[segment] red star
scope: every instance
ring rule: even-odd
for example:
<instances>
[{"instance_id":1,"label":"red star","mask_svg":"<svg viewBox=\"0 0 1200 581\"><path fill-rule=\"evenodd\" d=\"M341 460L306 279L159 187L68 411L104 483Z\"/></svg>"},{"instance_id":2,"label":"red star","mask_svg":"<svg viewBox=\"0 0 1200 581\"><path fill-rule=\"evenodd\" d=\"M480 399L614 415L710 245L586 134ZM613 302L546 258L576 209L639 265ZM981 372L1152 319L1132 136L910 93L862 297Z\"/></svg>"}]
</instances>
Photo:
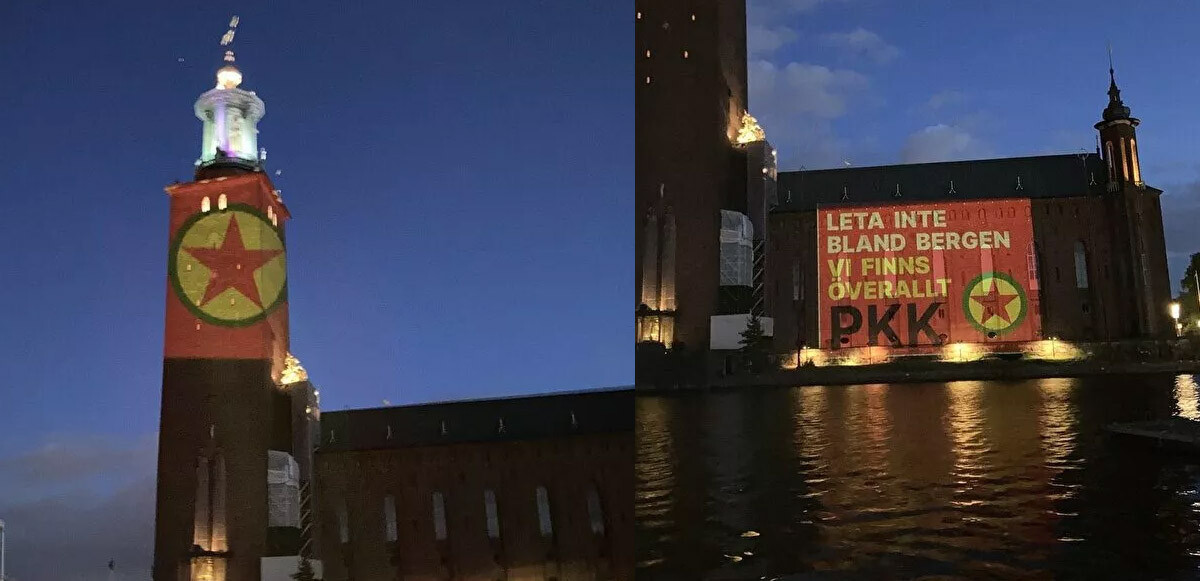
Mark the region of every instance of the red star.
<instances>
[{"instance_id":1,"label":"red star","mask_svg":"<svg viewBox=\"0 0 1200 581\"><path fill-rule=\"evenodd\" d=\"M198 306L202 306L229 288L233 288L259 307L263 307L253 275L263 265L283 252L282 250L260 249L246 249L242 237L236 216L231 215L221 248L193 247L185 247L188 252L210 270L210 277L204 295Z\"/></svg>"},{"instance_id":2,"label":"red star","mask_svg":"<svg viewBox=\"0 0 1200 581\"><path fill-rule=\"evenodd\" d=\"M1018 295L1014 294L1000 294L996 279L993 279L990 291L986 295L972 296L969 298L984 307L984 314L980 321L981 324L985 324L993 316L999 317L1006 323L1011 323L1012 321L1008 314L1007 307Z\"/></svg>"}]
</instances>

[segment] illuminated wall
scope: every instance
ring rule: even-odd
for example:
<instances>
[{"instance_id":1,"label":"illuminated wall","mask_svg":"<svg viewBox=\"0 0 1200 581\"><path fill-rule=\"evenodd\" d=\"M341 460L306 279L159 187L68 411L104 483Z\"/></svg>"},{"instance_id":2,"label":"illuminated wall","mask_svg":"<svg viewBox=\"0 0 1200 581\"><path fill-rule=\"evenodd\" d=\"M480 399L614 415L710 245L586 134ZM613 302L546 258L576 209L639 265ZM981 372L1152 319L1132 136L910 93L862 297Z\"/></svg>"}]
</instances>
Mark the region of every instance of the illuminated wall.
<instances>
[{"instance_id":1,"label":"illuminated wall","mask_svg":"<svg viewBox=\"0 0 1200 581\"><path fill-rule=\"evenodd\" d=\"M944 345L953 342L1003 342L1041 339L1037 270L1029 199L989 200L829 208L817 210L818 291L819 335L822 348L875 346L912 347Z\"/></svg>"}]
</instances>

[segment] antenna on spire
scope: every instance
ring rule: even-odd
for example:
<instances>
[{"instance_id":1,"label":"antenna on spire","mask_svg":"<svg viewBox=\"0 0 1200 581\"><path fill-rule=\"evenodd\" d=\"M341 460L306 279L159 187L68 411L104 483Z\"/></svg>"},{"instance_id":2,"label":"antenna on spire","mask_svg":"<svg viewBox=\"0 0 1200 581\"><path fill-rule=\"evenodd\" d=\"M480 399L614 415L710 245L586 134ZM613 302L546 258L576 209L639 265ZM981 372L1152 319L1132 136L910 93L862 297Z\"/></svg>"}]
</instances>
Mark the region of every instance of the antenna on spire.
<instances>
[{"instance_id":1,"label":"antenna on spire","mask_svg":"<svg viewBox=\"0 0 1200 581\"><path fill-rule=\"evenodd\" d=\"M1113 63L1112 50L1111 41L1107 41L1107 48L1108 58L1109 64L1110 80L1113 85L1115 85L1115 75Z\"/></svg>"},{"instance_id":2,"label":"antenna on spire","mask_svg":"<svg viewBox=\"0 0 1200 581\"><path fill-rule=\"evenodd\" d=\"M231 47L235 36L237 27L240 20L238 16L234 15L230 20L228 29L221 39L220 45L227 48L224 56L224 60L231 63L235 61L234 53Z\"/></svg>"}]
</instances>

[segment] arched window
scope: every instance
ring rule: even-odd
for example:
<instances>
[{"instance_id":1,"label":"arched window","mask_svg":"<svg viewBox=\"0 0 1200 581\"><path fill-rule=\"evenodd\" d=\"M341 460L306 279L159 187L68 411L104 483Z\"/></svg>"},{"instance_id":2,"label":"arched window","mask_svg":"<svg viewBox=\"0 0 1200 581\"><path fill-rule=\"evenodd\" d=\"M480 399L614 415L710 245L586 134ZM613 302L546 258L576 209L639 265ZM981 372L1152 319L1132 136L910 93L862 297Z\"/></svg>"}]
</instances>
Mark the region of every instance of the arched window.
<instances>
[{"instance_id":1,"label":"arched window","mask_svg":"<svg viewBox=\"0 0 1200 581\"><path fill-rule=\"evenodd\" d=\"M544 537L548 537L553 535L553 530L547 489L543 486L536 487L536 503L540 534Z\"/></svg>"},{"instance_id":2,"label":"arched window","mask_svg":"<svg viewBox=\"0 0 1200 581\"><path fill-rule=\"evenodd\" d=\"M218 210L225 210L227 207L227 198L226 194L220 194L218 198Z\"/></svg>"},{"instance_id":3,"label":"arched window","mask_svg":"<svg viewBox=\"0 0 1200 581\"><path fill-rule=\"evenodd\" d=\"M590 527L593 534L603 535L605 531L604 520L604 516L601 501L598 491L594 485L589 488L587 499L587 504Z\"/></svg>"},{"instance_id":4,"label":"arched window","mask_svg":"<svg viewBox=\"0 0 1200 581\"><path fill-rule=\"evenodd\" d=\"M486 528L487 536L492 539L500 539L500 531L495 494L491 489L484 490L484 498L486 521Z\"/></svg>"},{"instance_id":5,"label":"arched window","mask_svg":"<svg viewBox=\"0 0 1200 581\"><path fill-rule=\"evenodd\" d=\"M201 212L209 212L211 209L211 202L210 197L206 196L201 199Z\"/></svg>"},{"instance_id":6,"label":"arched window","mask_svg":"<svg viewBox=\"0 0 1200 581\"><path fill-rule=\"evenodd\" d=\"M1113 159L1113 150L1111 141L1107 141L1105 144L1105 157L1107 164L1108 174L1109 180L1116 179Z\"/></svg>"},{"instance_id":7,"label":"arched window","mask_svg":"<svg viewBox=\"0 0 1200 581\"><path fill-rule=\"evenodd\" d=\"M1086 249L1082 241L1076 241L1074 248L1074 259L1076 283L1078 289L1085 289L1089 288L1088 271Z\"/></svg>"},{"instance_id":8,"label":"arched window","mask_svg":"<svg viewBox=\"0 0 1200 581\"><path fill-rule=\"evenodd\" d=\"M397 526L397 519L395 503L395 498L391 495L384 496L383 508L385 528L385 540L389 542L394 542L398 539Z\"/></svg>"},{"instance_id":9,"label":"arched window","mask_svg":"<svg viewBox=\"0 0 1200 581\"><path fill-rule=\"evenodd\" d=\"M438 540L446 540L447 536L447 526L446 519L444 498L442 493L435 491L432 495L432 503L435 539Z\"/></svg>"},{"instance_id":10,"label":"arched window","mask_svg":"<svg viewBox=\"0 0 1200 581\"><path fill-rule=\"evenodd\" d=\"M1133 177L1134 182L1138 184L1142 183L1140 175L1140 162L1135 138L1131 139L1130 144L1131 161Z\"/></svg>"},{"instance_id":11,"label":"arched window","mask_svg":"<svg viewBox=\"0 0 1200 581\"><path fill-rule=\"evenodd\" d=\"M1125 140L1121 138L1118 142L1120 155L1121 175L1122 180L1129 180L1128 161L1128 156L1126 152Z\"/></svg>"}]
</instances>

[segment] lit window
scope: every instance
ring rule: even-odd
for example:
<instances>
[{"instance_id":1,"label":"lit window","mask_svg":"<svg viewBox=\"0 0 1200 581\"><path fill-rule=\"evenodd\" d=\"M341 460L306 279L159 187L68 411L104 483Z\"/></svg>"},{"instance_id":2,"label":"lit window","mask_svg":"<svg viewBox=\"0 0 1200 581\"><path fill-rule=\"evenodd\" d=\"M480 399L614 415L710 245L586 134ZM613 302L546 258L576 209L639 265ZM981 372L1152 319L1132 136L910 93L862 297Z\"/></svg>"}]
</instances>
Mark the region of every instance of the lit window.
<instances>
[{"instance_id":1,"label":"lit window","mask_svg":"<svg viewBox=\"0 0 1200 581\"><path fill-rule=\"evenodd\" d=\"M339 539L340 543L345 544L349 542L349 528L347 510L344 500L339 502L336 508L336 517L338 528Z\"/></svg>"},{"instance_id":2,"label":"lit window","mask_svg":"<svg viewBox=\"0 0 1200 581\"><path fill-rule=\"evenodd\" d=\"M209 212L211 209L211 201L209 197L205 196L201 202L201 212Z\"/></svg>"},{"instance_id":3,"label":"lit window","mask_svg":"<svg viewBox=\"0 0 1200 581\"><path fill-rule=\"evenodd\" d=\"M484 497L486 520L486 530L489 538L496 539L500 538L500 533L497 508L495 495L493 490L488 489L484 491Z\"/></svg>"},{"instance_id":4,"label":"lit window","mask_svg":"<svg viewBox=\"0 0 1200 581\"><path fill-rule=\"evenodd\" d=\"M1115 173L1113 159L1113 150L1111 141L1107 141L1105 145L1106 159L1109 178L1110 180L1115 179Z\"/></svg>"},{"instance_id":5,"label":"lit window","mask_svg":"<svg viewBox=\"0 0 1200 581\"><path fill-rule=\"evenodd\" d=\"M652 77L649 76L645 77L645 82L646 84L650 84L651 82L651 78Z\"/></svg>"},{"instance_id":6,"label":"lit window","mask_svg":"<svg viewBox=\"0 0 1200 581\"><path fill-rule=\"evenodd\" d=\"M691 14L691 19L692 21L696 21L696 16L693 12L693 14Z\"/></svg>"},{"instance_id":7,"label":"lit window","mask_svg":"<svg viewBox=\"0 0 1200 581\"><path fill-rule=\"evenodd\" d=\"M225 194L221 194L218 198L218 210L225 210L227 207L227 197Z\"/></svg>"},{"instance_id":8,"label":"lit window","mask_svg":"<svg viewBox=\"0 0 1200 581\"><path fill-rule=\"evenodd\" d=\"M689 57L689 52L686 50L684 50L682 54L684 59L690 58Z\"/></svg>"},{"instance_id":9,"label":"lit window","mask_svg":"<svg viewBox=\"0 0 1200 581\"><path fill-rule=\"evenodd\" d=\"M547 489L543 486L538 486L536 490L536 501L540 534L544 537L548 537L553 535L553 531Z\"/></svg>"},{"instance_id":10,"label":"lit window","mask_svg":"<svg viewBox=\"0 0 1200 581\"><path fill-rule=\"evenodd\" d=\"M1133 177L1134 182L1139 184L1142 183L1140 175L1140 163L1135 139L1130 139L1130 145L1131 161Z\"/></svg>"},{"instance_id":11,"label":"lit window","mask_svg":"<svg viewBox=\"0 0 1200 581\"><path fill-rule=\"evenodd\" d=\"M646 50L645 55L646 58L650 58L651 56L651 52L648 48L648 50Z\"/></svg>"},{"instance_id":12,"label":"lit window","mask_svg":"<svg viewBox=\"0 0 1200 581\"><path fill-rule=\"evenodd\" d=\"M397 539L397 524L395 502L395 498L391 495L387 495L384 499L383 507L385 527L385 539L389 542L395 542Z\"/></svg>"},{"instance_id":13,"label":"lit window","mask_svg":"<svg viewBox=\"0 0 1200 581\"><path fill-rule=\"evenodd\" d=\"M636 19L640 20L642 18L642 14L641 12L637 12L636 15Z\"/></svg>"},{"instance_id":14,"label":"lit window","mask_svg":"<svg viewBox=\"0 0 1200 581\"><path fill-rule=\"evenodd\" d=\"M1129 179L1128 161L1128 156L1126 152L1125 140L1121 138L1118 142L1120 155L1121 175L1122 180L1124 181Z\"/></svg>"},{"instance_id":15,"label":"lit window","mask_svg":"<svg viewBox=\"0 0 1200 581\"><path fill-rule=\"evenodd\" d=\"M445 510L444 498L441 492L434 492L432 496L433 512L435 540L446 540L447 536L447 530Z\"/></svg>"},{"instance_id":16,"label":"lit window","mask_svg":"<svg viewBox=\"0 0 1200 581\"><path fill-rule=\"evenodd\" d=\"M603 513L599 494L594 485L589 490L587 498L587 504L590 526L593 533L601 536L605 532Z\"/></svg>"}]
</instances>

